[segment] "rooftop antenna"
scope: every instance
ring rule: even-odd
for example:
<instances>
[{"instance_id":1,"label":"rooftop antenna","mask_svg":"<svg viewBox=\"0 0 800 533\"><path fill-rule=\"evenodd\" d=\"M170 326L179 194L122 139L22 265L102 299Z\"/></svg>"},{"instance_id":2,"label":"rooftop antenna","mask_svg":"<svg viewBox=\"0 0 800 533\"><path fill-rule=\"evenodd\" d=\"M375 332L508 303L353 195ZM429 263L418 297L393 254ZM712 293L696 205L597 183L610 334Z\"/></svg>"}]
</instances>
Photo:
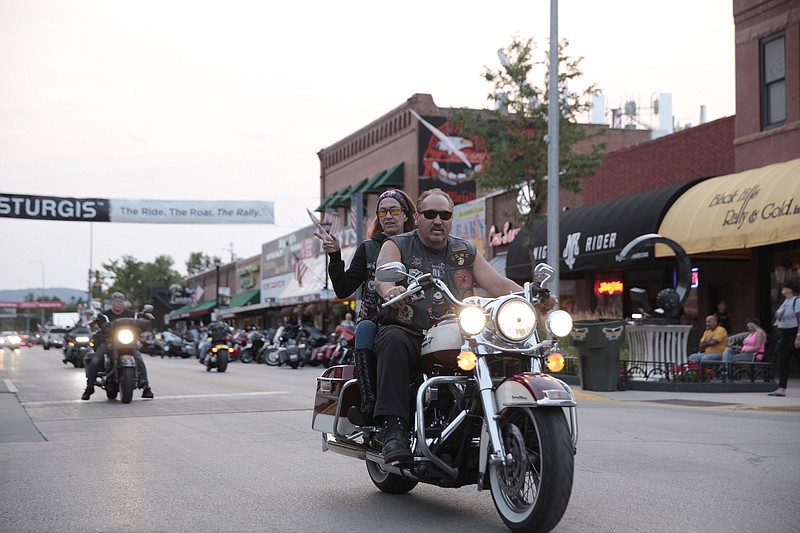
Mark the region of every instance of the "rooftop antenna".
<instances>
[{"instance_id":1,"label":"rooftop antenna","mask_svg":"<svg viewBox=\"0 0 800 533\"><path fill-rule=\"evenodd\" d=\"M236 259L236 256L234 252L234 244L233 242L229 242L229 248L223 248L223 251L227 251L230 252L231 258L230 260L232 264Z\"/></svg>"}]
</instances>

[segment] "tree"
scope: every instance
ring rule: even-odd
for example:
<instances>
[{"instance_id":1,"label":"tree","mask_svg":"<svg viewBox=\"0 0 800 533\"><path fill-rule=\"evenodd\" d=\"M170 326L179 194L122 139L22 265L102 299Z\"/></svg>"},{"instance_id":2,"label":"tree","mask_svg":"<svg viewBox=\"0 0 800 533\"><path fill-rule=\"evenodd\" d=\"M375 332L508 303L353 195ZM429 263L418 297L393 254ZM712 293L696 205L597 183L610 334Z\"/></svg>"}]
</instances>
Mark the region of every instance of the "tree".
<instances>
[{"instance_id":1,"label":"tree","mask_svg":"<svg viewBox=\"0 0 800 533\"><path fill-rule=\"evenodd\" d=\"M131 303L133 307L138 309L147 302L147 292L149 287L158 286L168 286L175 283L180 283L182 279L179 273L172 268L173 262L171 257L163 255L158 256L153 263L149 263L138 261L134 257L126 255L121 258L101 265L109 273L105 278L113 280L107 290L106 295L116 292L122 292Z\"/></svg>"},{"instance_id":2,"label":"tree","mask_svg":"<svg viewBox=\"0 0 800 533\"><path fill-rule=\"evenodd\" d=\"M517 195L521 189L528 198L529 212L523 214L517 211L506 214L528 229L525 245L530 251L532 268L535 264L531 243L534 221L543 217L541 213L547 201L547 180L548 143L544 140L548 130L548 60L534 61L535 44L531 38L523 42L518 36L513 36L511 44L501 52L507 59L499 70L495 70L485 67L482 76L493 88L487 99L494 102L500 96L507 105L502 109L477 112L466 109L457 110L450 119L466 136L473 137L484 145L489 155L480 172L474 174L477 186L484 191L502 190ZM565 39L559 42L560 132L559 155L559 179L561 188L577 192L581 191L581 179L592 175L602 160L603 143L592 141L595 136L577 122L578 116L589 109L592 96L599 91L593 84L579 92L570 91L570 84L582 75L579 65L583 58L570 58L565 52L569 42ZM540 71L544 71L544 81L540 88L530 83L528 78ZM589 144L589 148L582 151L576 149L578 143Z\"/></svg>"},{"instance_id":3,"label":"tree","mask_svg":"<svg viewBox=\"0 0 800 533\"><path fill-rule=\"evenodd\" d=\"M201 252L192 252L186 262L187 273L189 276L207 270L217 263L221 262L221 258L217 256L211 257Z\"/></svg>"}]
</instances>

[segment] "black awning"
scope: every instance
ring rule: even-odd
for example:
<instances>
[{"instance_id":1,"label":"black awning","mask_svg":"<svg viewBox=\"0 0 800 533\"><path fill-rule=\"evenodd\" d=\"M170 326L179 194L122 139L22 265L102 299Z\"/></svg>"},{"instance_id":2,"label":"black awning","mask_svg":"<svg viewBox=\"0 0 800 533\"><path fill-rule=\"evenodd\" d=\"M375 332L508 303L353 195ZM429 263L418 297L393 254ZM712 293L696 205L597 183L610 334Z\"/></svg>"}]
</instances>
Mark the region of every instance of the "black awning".
<instances>
[{"instance_id":1,"label":"black awning","mask_svg":"<svg viewBox=\"0 0 800 533\"><path fill-rule=\"evenodd\" d=\"M561 251L561 273L589 270L614 268L619 266L616 257L626 244L640 235L657 232L661 221L668 209L680 194L697 181L653 190L567 211L560 213L559 244ZM535 222L532 242L526 248L527 231L523 228L509 246L506 265L506 276L516 280L527 280L531 278L529 246L533 246L535 262L547 261L547 228L546 219ZM633 260L654 259L654 249L652 245L634 254Z\"/></svg>"}]
</instances>

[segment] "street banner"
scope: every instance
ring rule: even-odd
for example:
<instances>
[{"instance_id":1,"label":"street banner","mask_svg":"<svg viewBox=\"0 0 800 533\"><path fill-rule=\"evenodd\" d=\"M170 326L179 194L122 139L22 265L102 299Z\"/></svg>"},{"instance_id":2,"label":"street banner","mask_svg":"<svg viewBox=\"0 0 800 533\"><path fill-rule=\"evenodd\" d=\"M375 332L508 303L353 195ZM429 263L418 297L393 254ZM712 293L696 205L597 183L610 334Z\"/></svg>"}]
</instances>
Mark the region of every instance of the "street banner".
<instances>
[{"instance_id":1,"label":"street banner","mask_svg":"<svg viewBox=\"0 0 800 533\"><path fill-rule=\"evenodd\" d=\"M61 309L66 308L66 303L62 301L26 301L22 302L14 301L0 301L0 308L30 309Z\"/></svg>"},{"instance_id":2,"label":"street banner","mask_svg":"<svg viewBox=\"0 0 800 533\"><path fill-rule=\"evenodd\" d=\"M95 198L77 198L42 196L0 193L0 217L40 220L101 222L151 223L156 224L274 224L274 202L243 201L142 200L126 200Z\"/></svg>"}]
</instances>

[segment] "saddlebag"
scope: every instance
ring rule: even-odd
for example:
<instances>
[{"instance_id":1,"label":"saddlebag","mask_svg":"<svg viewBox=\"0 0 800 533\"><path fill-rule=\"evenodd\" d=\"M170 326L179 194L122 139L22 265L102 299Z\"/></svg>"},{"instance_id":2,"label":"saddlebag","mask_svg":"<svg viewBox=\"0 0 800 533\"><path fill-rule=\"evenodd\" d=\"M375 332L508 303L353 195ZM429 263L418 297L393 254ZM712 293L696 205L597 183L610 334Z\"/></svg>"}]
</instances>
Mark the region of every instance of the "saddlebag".
<instances>
[{"instance_id":1,"label":"saddlebag","mask_svg":"<svg viewBox=\"0 0 800 533\"><path fill-rule=\"evenodd\" d=\"M327 368L316 380L315 400L312 423L312 430L338 435L349 435L354 431L354 427L347 418L347 412L350 406L360 404L360 394L355 375L355 369L353 365L340 365ZM336 431L333 430L336 423Z\"/></svg>"}]
</instances>

